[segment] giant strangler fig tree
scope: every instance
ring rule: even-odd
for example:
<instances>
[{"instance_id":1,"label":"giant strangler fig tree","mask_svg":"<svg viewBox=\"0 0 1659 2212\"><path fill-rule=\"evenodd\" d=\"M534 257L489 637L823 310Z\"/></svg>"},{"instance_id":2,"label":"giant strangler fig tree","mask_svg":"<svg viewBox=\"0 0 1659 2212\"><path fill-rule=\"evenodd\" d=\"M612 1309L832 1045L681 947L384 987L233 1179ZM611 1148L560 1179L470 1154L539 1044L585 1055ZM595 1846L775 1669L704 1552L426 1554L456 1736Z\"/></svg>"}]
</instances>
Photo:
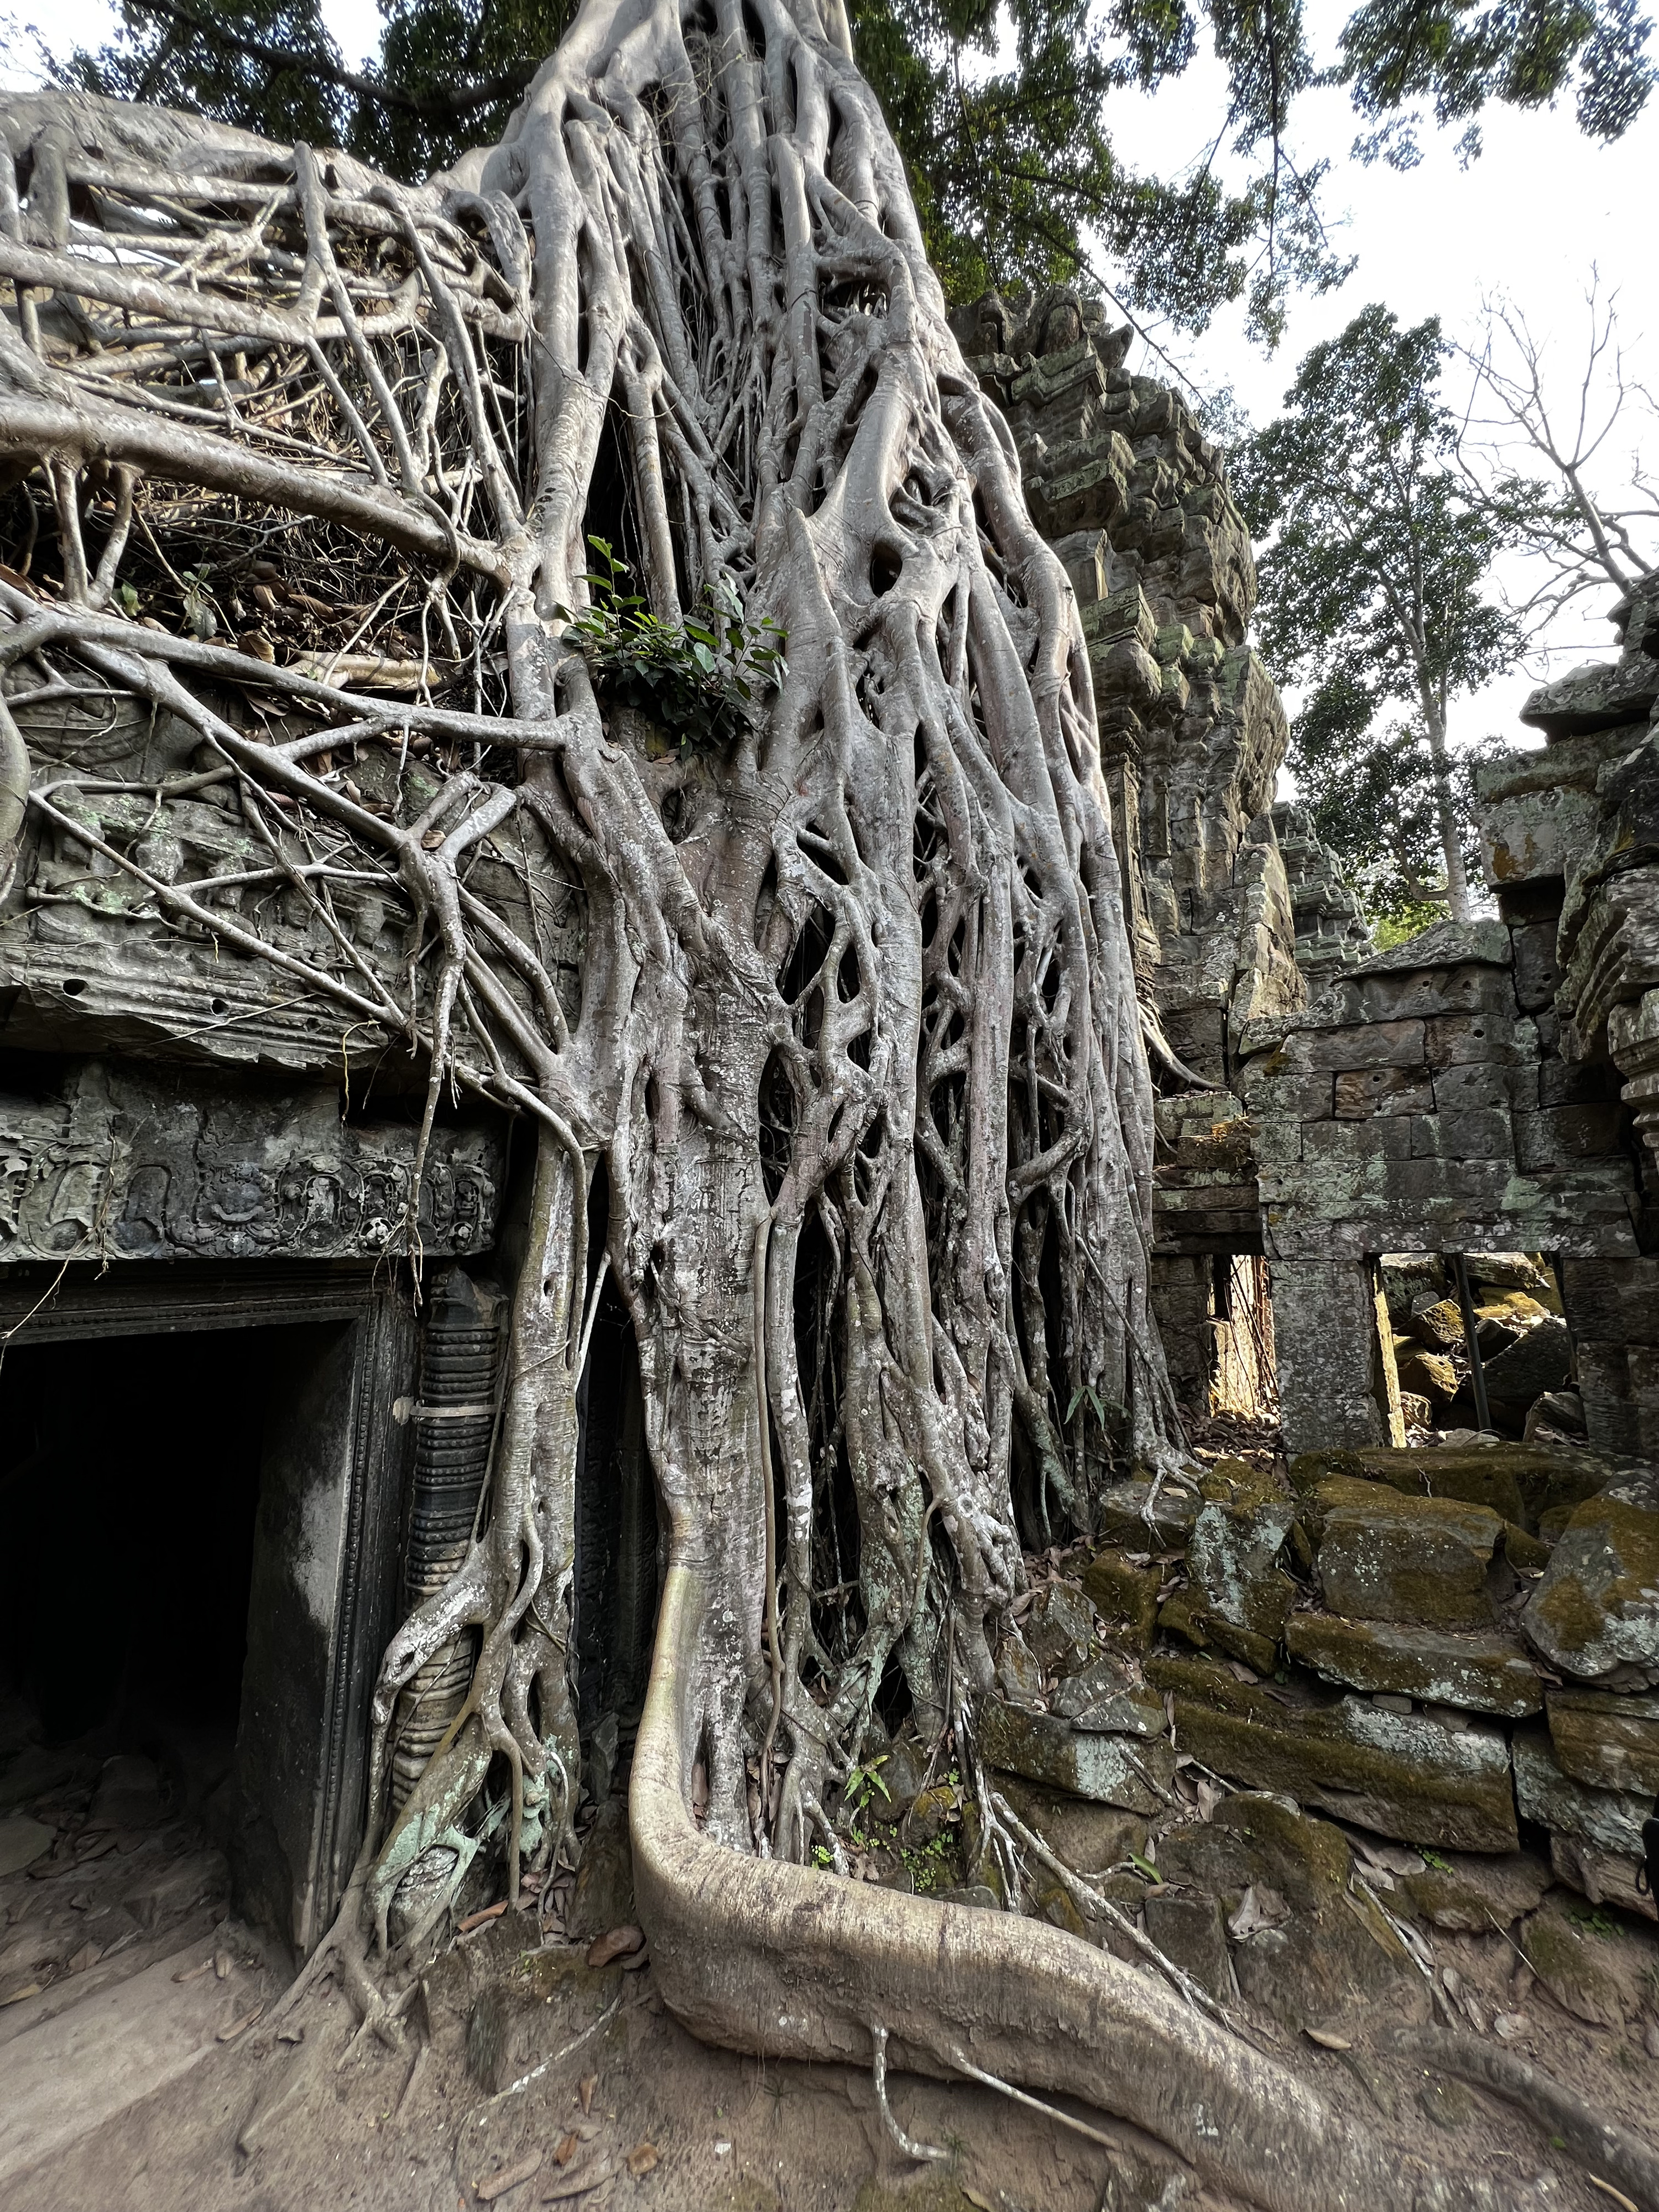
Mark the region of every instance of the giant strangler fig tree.
<instances>
[{"instance_id":1,"label":"giant strangler fig tree","mask_svg":"<svg viewBox=\"0 0 1659 2212\"><path fill-rule=\"evenodd\" d=\"M241 824L242 865L192 874L140 806L124 836L88 820L83 781L38 775L30 803L141 925L204 935L338 1009L347 1034L404 1041L428 1067L421 1147L447 1093L507 1107L536 1152L486 1511L460 1570L395 1636L377 1690L370 1856L346 1909L381 1930L404 1871L466 1814L492 1766L510 1775L509 1881L568 1832L579 1756L568 1650L580 1364L604 1275L630 1316L671 1563L632 1792L638 1885L668 2001L708 2035L769 2051L899 2062L1077 2093L1137 2119L1269 2205L1408 2205L1410 2185L1292 2079L1155 1980L1046 1925L848 1884L811 1863L884 1683L974 1775L971 1711L1021 1588L1021 1534L1085 1528L1113 1457L1163 1471L1178 1452L1147 1291L1152 1104L1079 619L1064 570L1027 518L1010 433L962 363L882 115L855 68L840 0L589 0L499 143L421 185L180 115L59 94L10 102L0 216L0 446L10 481L0 657L13 702L71 688L133 696L196 750L155 797L215 792ZM388 1746L399 1692L464 1629L479 1637L471 1693L406 1803L387 1811ZM553 973L537 918L556 878L584 914L580 975ZM352 764L377 751L425 766L420 809L374 802ZM526 880L531 927L514 928L468 883L483 848ZM21 740L0 712L9 811ZM392 963L365 950L383 927L402 933ZM307 950L266 926L277 898ZM314 616L327 647L293 647Z\"/></svg>"}]
</instances>

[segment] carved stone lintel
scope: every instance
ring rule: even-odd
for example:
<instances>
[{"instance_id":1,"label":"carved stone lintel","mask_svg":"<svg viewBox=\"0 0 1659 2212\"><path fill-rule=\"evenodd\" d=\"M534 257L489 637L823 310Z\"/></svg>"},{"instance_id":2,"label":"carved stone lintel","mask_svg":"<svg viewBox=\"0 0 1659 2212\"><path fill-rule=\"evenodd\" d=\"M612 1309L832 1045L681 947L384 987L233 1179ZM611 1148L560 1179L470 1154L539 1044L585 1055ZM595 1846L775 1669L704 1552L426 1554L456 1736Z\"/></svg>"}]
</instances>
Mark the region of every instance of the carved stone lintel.
<instances>
[{"instance_id":1,"label":"carved stone lintel","mask_svg":"<svg viewBox=\"0 0 1659 2212\"><path fill-rule=\"evenodd\" d=\"M0 1262L65 1259L368 1257L402 1251L416 1132L407 1122L343 1123L333 1090L242 1085L151 1066L84 1060L53 1074L50 1087L29 1093L0 1091ZM418 1212L421 1247L428 1256L476 1254L494 1243L505 1145L497 1127L438 1127L428 1154Z\"/></svg>"}]
</instances>

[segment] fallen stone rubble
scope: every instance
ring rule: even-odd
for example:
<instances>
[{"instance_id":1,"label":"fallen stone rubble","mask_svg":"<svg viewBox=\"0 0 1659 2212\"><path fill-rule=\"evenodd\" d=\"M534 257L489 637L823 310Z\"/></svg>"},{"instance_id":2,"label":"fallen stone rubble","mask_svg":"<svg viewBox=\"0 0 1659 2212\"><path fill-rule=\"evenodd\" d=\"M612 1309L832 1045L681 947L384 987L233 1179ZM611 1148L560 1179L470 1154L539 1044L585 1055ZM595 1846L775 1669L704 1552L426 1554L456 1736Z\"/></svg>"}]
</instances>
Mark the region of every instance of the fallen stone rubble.
<instances>
[{"instance_id":1,"label":"fallen stone rubble","mask_svg":"<svg viewBox=\"0 0 1659 2212\"><path fill-rule=\"evenodd\" d=\"M1342 2045L1366 2016L1520 2037L1534 1978L1577 2021L1607 2027L1659 2012L1659 1954L1644 1984L1618 1967L1605 1936L1655 1922L1655 1901L1640 1882L1644 1823L1659 1794L1659 1474L1565 1448L1426 1448L1314 1452L1285 1462L1218 1456L1194 1480L1121 1483L1106 1499L1102 1540L1037 1561L1018 1636L1000 1647L996 1691L976 1704L976 1747L991 1791L1078 1881L1025 1862L1025 1895L957 1783L923 1772L903 1733L871 1761L885 1792L850 1824L872 1846L891 1828L898 1861L868 1875L987 1905L1015 1905L1128 1954L1104 1899L1209 1994ZM1449 1960L1449 1936L1499 1938L1504 1987L1484 1993Z\"/></svg>"}]
</instances>

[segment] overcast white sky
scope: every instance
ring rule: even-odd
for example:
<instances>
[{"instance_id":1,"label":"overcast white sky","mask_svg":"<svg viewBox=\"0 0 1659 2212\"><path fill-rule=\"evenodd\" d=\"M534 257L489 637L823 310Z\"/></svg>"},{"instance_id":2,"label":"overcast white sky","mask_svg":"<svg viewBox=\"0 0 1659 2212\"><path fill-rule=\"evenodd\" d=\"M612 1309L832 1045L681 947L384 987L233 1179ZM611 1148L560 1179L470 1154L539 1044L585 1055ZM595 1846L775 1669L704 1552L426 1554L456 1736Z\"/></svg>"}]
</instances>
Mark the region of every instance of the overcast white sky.
<instances>
[{"instance_id":1,"label":"overcast white sky","mask_svg":"<svg viewBox=\"0 0 1659 2212\"><path fill-rule=\"evenodd\" d=\"M1659 270L1649 217L1659 146L1659 104L1650 108L1618 145L1597 148L1577 133L1570 109L1523 116L1493 108L1483 119L1486 152L1465 172L1457 166L1451 135L1425 133L1423 164L1406 175L1348 158L1358 121L1340 90L1305 94L1296 110L1295 152L1300 160L1331 159L1326 196L1339 252L1358 255L1356 271L1336 295L1294 303L1285 342L1271 360L1243 338L1242 307L1224 313L1201 340L1170 342L1170 349L1201 388L1229 384L1255 422L1269 420L1306 349L1340 329L1370 300L1383 300L1407 322L1437 313L1452 337L1474 337L1484 295L1504 293L1550 341L1550 360L1567 388L1575 386L1586 325L1583 293L1594 262L1605 291L1617 292L1622 340L1640 374L1659 345ZM1124 94L1109 118L1120 153L1133 166L1165 172L1206 149L1224 108L1221 70L1207 55L1154 98ZM103 41L112 21L106 0L9 0L16 21L37 24L58 52ZM1513 715L1540 671L1522 669L1458 710L1455 732L1465 738L1520 736ZM349 63L378 46L380 19L374 0L325 0L324 14ZM1556 639L1555 672L1613 643L1598 613L1589 611ZM1307 21L1318 58L1328 60L1349 6L1309 0ZM19 36L0 64L0 79L21 82L28 75L29 42ZM1627 440L1610 455L1608 475L1616 477L1630 451Z\"/></svg>"}]
</instances>

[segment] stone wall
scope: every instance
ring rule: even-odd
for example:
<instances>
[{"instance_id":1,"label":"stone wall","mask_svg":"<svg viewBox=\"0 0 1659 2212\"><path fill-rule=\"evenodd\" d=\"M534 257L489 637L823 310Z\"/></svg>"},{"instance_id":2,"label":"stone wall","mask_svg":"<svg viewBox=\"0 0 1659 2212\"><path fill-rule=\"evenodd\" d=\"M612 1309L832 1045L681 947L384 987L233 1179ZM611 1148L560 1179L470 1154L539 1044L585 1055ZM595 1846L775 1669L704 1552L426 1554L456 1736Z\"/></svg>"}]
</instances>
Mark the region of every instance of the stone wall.
<instances>
[{"instance_id":1,"label":"stone wall","mask_svg":"<svg viewBox=\"0 0 1659 2212\"><path fill-rule=\"evenodd\" d=\"M1379 1441L1396 1427L1389 1322L1372 1341L1323 1323L1337 1310L1355 1323L1375 1293L1372 1263L1383 1254L1533 1253L1553 1261L1571 1337L1571 1358L1589 1442L1608 1452L1659 1455L1659 750L1649 720L1659 696L1659 580L1616 613L1624 647L1617 664L1582 669L1533 695L1522 716L1547 742L1483 763L1477 775L1482 854L1495 920L1438 924L1407 943L1334 974L1307 1009L1252 1026L1242 1042L1239 1088L1250 1117L1277 1305L1284 1421L1292 1449Z\"/></svg>"}]
</instances>

